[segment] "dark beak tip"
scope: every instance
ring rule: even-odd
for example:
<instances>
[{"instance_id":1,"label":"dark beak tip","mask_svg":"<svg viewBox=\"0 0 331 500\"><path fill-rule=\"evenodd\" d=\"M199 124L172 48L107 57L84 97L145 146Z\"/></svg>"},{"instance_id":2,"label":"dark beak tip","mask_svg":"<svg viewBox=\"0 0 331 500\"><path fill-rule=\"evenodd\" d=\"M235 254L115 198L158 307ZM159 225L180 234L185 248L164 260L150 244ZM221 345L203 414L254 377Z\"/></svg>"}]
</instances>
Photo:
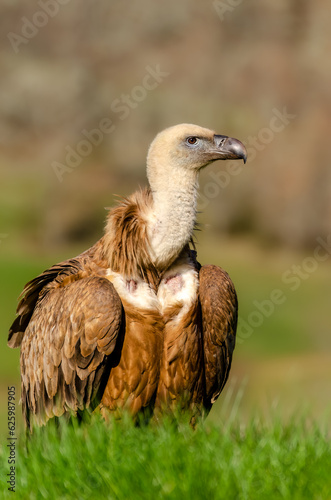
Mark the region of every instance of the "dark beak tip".
<instances>
[{"instance_id":1,"label":"dark beak tip","mask_svg":"<svg viewBox=\"0 0 331 500\"><path fill-rule=\"evenodd\" d=\"M229 149L234 155L236 159L242 159L244 163L245 164L246 164L247 158L247 151L243 143L240 142L242 141L237 140L233 140L232 144L230 145Z\"/></svg>"},{"instance_id":2,"label":"dark beak tip","mask_svg":"<svg viewBox=\"0 0 331 500\"><path fill-rule=\"evenodd\" d=\"M247 158L247 151L245 145L240 141L235 139L234 141L233 139L233 151L237 158L238 159L242 159L244 163L245 164L246 164Z\"/></svg>"}]
</instances>

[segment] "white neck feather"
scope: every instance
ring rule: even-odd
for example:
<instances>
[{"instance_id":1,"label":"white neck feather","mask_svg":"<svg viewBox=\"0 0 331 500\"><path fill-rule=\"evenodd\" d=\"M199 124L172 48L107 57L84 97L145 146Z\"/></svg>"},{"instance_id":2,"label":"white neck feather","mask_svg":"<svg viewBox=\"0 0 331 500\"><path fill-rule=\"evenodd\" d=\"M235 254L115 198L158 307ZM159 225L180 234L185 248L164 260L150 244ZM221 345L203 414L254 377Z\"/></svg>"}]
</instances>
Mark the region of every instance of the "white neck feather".
<instances>
[{"instance_id":1,"label":"white neck feather","mask_svg":"<svg viewBox=\"0 0 331 500\"><path fill-rule=\"evenodd\" d=\"M159 164L157 169L148 168L148 175L153 196L154 205L151 217L148 224L148 230L151 247L151 256L154 263L157 267L167 267L172 263L192 237L194 226L196 219L196 207L198 180L197 171L164 166L161 169Z\"/></svg>"}]
</instances>

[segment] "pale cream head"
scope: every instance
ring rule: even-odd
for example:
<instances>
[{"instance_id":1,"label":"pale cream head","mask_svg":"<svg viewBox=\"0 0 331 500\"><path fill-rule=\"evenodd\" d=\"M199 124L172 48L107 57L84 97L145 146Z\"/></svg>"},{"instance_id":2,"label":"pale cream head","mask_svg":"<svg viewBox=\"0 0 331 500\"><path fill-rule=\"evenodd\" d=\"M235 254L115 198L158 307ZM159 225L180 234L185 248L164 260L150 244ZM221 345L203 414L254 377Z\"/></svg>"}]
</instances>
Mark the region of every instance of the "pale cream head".
<instances>
[{"instance_id":1,"label":"pale cream head","mask_svg":"<svg viewBox=\"0 0 331 500\"><path fill-rule=\"evenodd\" d=\"M159 133L153 141L149 149L147 159L147 168L148 178L153 177L153 170L159 173L161 169L173 168L174 170L183 169L189 171L198 171L212 162L221 159L242 159L246 162L246 150L243 144L239 140L222 135L218 135L212 130L191 124L181 124L166 129Z\"/></svg>"}]
</instances>

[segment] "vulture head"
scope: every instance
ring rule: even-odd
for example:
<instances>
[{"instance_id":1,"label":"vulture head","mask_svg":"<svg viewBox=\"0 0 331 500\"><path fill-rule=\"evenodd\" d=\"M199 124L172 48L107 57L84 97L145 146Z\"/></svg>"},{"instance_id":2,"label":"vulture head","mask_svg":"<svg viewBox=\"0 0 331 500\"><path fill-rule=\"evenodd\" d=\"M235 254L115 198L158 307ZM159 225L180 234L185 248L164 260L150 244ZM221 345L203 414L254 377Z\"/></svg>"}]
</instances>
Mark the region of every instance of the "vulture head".
<instances>
[{"instance_id":1,"label":"vulture head","mask_svg":"<svg viewBox=\"0 0 331 500\"><path fill-rule=\"evenodd\" d=\"M242 159L246 162L247 153L245 147L239 140L223 135L218 135L214 131L192 124L180 124L164 130L158 134L150 146L147 158L147 173L153 191L153 182L156 176L164 179L173 177L172 173L177 176L182 172L189 178L191 173L195 178L200 170L216 160L235 159Z\"/></svg>"}]
</instances>

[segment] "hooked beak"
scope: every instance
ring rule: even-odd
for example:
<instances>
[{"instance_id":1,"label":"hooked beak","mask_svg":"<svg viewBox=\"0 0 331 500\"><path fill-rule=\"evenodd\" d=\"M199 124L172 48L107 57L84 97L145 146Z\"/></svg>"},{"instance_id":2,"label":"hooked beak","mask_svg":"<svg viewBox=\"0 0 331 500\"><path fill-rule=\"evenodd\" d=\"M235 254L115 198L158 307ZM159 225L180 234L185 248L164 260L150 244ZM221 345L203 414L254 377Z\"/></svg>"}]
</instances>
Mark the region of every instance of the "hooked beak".
<instances>
[{"instance_id":1,"label":"hooked beak","mask_svg":"<svg viewBox=\"0 0 331 500\"><path fill-rule=\"evenodd\" d=\"M217 149L218 159L243 159L244 163L246 163L247 157L247 152L245 147L242 142L234 138L222 135L218 135L214 134L214 143Z\"/></svg>"}]
</instances>

